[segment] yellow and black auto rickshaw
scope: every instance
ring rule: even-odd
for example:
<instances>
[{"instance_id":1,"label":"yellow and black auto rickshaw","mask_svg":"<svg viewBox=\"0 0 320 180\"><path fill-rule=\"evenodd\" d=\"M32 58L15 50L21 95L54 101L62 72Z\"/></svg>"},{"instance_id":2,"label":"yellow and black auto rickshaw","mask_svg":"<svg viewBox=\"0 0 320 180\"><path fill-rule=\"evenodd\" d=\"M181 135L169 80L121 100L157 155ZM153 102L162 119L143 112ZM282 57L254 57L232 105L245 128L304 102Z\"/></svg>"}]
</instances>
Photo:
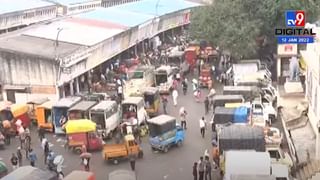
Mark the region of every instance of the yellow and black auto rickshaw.
<instances>
[{"instance_id":1,"label":"yellow and black auto rickshaw","mask_svg":"<svg viewBox=\"0 0 320 180\"><path fill-rule=\"evenodd\" d=\"M36 115L37 123L39 128L42 128L50 132L53 132L52 112L52 105L55 103L52 101L48 101L36 107Z\"/></svg>"},{"instance_id":2,"label":"yellow and black auto rickshaw","mask_svg":"<svg viewBox=\"0 0 320 180\"><path fill-rule=\"evenodd\" d=\"M145 108L149 116L154 116L158 115L159 111L160 103L160 96L159 89L154 87L148 87L144 89L143 96L145 103Z\"/></svg>"}]
</instances>

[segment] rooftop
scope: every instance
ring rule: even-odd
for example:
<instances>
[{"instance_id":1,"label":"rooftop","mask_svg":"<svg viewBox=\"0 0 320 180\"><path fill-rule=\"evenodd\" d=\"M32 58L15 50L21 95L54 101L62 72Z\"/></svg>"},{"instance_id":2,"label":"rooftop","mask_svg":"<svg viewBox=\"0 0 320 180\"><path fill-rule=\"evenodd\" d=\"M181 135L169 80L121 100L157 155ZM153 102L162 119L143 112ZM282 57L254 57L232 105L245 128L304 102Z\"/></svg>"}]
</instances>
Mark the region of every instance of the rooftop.
<instances>
[{"instance_id":1,"label":"rooftop","mask_svg":"<svg viewBox=\"0 0 320 180\"><path fill-rule=\"evenodd\" d=\"M3 49L11 51L29 54L31 54L43 57L53 59L58 56L63 56L75 51L81 47L80 45L73 44L61 42L60 41L58 45L55 50L55 41L36 37L21 35L18 36L15 36L2 39L0 39L0 49Z\"/></svg>"},{"instance_id":2,"label":"rooftop","mask_svg":"<svg viewBox=\"0 0 320 180\"><path fill-rule=\"evenodd\" d=\"M48 2L47 2L40 0L1 0L0 13L0 15L14 12L27 10L39 8L48 6L52 6L55 4Z\"/></svg>"},{"instance_id":3,"label":"rooftop","mask_svg":"<svg viewBox=\"0 0 320 180\"><path fill-rule=\"evenodd\" d=\"M100 103L91 108L92 111L102 111L110 109L113 105L116 105L116 102L114 101L100 101L102 102L98 102Z\"/></svg>"},{"instance_id":4,"label":"rooftop","mask_svg":"<svg viewBox=\"0 0 320 180\"><path fill-rule=\"evenodd\" d=\"M92 107L98 103L95 101L82 101L78 103L68 110L71 111L87 111Z\"/></svg>"},{"instance_id":5,"label":"rooftop","mask_svg":"<svg viewBox=\"0 0 320 180\"><path fill-rule=\"evenodd\" d=\"M176 118L172 116L162 114L162 115L157 116L148 120L148 124L149 123L160 125L165 124L169 122L176 121Z\"/></svg>"}]
</instances>

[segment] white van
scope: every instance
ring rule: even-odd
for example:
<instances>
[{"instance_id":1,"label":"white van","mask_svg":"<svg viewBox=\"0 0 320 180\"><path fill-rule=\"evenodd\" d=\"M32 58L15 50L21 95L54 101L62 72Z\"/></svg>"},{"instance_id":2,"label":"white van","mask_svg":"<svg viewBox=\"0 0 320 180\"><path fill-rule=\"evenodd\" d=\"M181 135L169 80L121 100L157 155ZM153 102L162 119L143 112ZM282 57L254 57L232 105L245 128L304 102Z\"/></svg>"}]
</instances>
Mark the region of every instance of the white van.
<instances>
[{"instance_id":1,"label":"white van","mask_svg":"<svg viewBox=\"0 0 320 180\"><path fill-rule=\"evenodd\" d=\"M123 122L129 125L140 125L146 122L148 116L144 106L144 99L141 97L128 97L122 102L121 107L121 113Z\"/></svg>"},{"instance_id":2,"label":"white van","mask_svg":"<svg viewBox=\"0 0 320 180\"><path fill-rule=\"evenodd\" d=\"M109 137L110 137L112 131L115 130L120 123L120 112L117 104L116 101L101 101L101 102L90 109L89 116L92 121L94 121L97 125L97 129L98 133L101 133L104 138Z\"/></svg>"},{"instance_id":3,"label":"white van","mask_svg":"<svg viewBox=\"0 0 320 180\"><path fill-rule=\"evenodd\" d=\"M143 92L143 88L148 87L150 87L154 85L154 73L155 67L153 66L140 66L136 69L132 71L129 71L128 76L129 74L129 79L126 83L125 85L124 94L125 98L135 94L140 94Z\"/></svg>"}]
</instances>

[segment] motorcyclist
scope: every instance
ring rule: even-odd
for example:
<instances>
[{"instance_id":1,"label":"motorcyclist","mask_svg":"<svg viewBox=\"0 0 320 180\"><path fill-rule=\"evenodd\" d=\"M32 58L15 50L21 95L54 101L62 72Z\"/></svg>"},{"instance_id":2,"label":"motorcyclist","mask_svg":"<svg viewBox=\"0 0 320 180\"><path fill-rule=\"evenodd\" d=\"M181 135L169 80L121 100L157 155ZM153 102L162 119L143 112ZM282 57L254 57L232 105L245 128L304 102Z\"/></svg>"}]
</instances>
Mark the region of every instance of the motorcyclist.
<instances>
[{"instance_id":1,"label":"motorcyclist","mask_svg":"<svg viewBox=\"0 0 320 180\"><path fill-rule=\"evenodd\" d=\"M56 169L54 162L55 157L56 157L53 151L50 150L48 155L47 158L48 165L48 169L52 171L55 171Z\"/></svg>"}]
</instances>

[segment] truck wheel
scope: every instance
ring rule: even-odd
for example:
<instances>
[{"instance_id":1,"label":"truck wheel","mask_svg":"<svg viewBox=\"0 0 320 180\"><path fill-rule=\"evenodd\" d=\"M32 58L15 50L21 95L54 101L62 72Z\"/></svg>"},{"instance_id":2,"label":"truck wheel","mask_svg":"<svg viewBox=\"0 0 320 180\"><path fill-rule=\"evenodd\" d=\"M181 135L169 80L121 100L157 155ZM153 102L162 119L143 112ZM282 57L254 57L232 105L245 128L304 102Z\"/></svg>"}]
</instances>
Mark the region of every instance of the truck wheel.
<instances>
[{"instance_id":1,"label":"truck wheel","mask_svg":"<svg viewBox=\"0 0 320 180\"><path fill-rule=\"evenodd\" d=\"M167 145L165 148L164 146L163 152L166 153L167 153L169 149Z\"/></svg>"},{"instance_id":2,"label":"truck wheel","mask_svg":"<svg viewBox=\"0 0 320 180\"><path fill-rule=\"evenodd\" d=\"M180 139L177 143L177 146L180 147L182 146L182 141Z\"/></svg>"},{"instance_id":3,"label":"truck wheel","mask_svg":"<svg viewBox=\"0 0 320 180\"><path fill-rule=\"evenodd\" d=\"M116 159L114 159L113 162L116 166L118 164L118 160Z\"/></svg>"}]
</instances>

